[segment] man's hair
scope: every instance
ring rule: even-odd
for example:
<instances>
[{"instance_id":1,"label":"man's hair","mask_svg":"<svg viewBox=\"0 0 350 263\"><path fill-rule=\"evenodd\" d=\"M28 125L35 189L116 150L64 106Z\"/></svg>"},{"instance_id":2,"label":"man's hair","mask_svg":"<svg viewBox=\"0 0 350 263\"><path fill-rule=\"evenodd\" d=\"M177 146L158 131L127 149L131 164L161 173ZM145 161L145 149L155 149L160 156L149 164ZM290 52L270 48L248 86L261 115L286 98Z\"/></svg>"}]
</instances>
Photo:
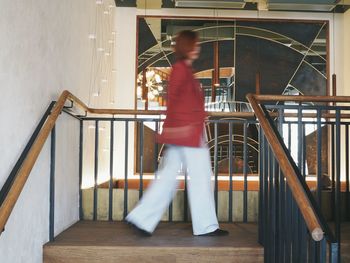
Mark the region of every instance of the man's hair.
<instances>
[{"instance_id":1,"label":"man's hair","mask_svg":"<svg viewBox=\"0 0 350 263\"><path fill-rule=\"evenodd\" d=\"M196 42L197 42L199 38L197 32L196 32L189 30L186 30L179 32L175 39L175 47L174 45L175 55L176 59L179 60L187 59L188 55L188 53L194 50Z\"/></svg>"}]
</instances>

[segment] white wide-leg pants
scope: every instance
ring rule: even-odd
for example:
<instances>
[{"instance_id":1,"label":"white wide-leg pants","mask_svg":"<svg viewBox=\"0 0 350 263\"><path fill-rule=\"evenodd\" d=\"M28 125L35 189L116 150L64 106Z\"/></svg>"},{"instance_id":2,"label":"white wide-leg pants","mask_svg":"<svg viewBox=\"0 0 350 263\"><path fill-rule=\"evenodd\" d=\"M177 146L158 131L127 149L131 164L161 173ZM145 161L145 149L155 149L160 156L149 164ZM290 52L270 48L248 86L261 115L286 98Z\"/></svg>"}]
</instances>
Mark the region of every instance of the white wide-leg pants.
<instances>
[{"instance_id":1,"label":"white wide-leg pants","mask_svg":"<svg viewBox=\"0 0 350 263\"><path fill-rule=\"evenodd\" d=\"M219 228L218 222L215 211L215 207L213 191L211 183L211 168L209 151L207 147L202 147L198 148L169 145L166 150L162 167L157 173L158 178L154 180L137 205L127 216L126 220L134 224L140 228L149 232L153 232L160 220L163 214L168 207L175 194L178 183L176 179L182 164L185 171L188 170L188 195L192 220L193 234L198 235L208 233L214 231Z\"/></svg>"}]
</instances>

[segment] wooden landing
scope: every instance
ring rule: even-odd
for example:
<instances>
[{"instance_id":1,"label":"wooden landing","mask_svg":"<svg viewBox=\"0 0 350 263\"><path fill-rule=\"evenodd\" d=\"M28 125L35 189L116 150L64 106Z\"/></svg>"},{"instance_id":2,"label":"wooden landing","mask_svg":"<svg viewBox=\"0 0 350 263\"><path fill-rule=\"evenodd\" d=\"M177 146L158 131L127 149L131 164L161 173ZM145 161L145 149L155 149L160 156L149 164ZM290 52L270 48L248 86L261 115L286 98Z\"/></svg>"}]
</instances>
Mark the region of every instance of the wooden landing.
<instances>
[{"instance_id":1,"label":"wooden landing","mask_svg":"<svg viewBox=\"0 0 350 263\"><path fill-rule=\"evenodd\" d=\"M263 262L263 249L257 242L257 226L254 224L221 224L221 228L230 231L230 235L223 237L196 237L192 235L191 223L161 223L156 230L152 237L141 237L132 229L124 223L120 222L103 222L81 221L76 224L56 237L55 241L49 243L44 246L44 263L73 263L88 262L95 263L99 262L108 263L116 263L120 262L127 263L155 262L159 263L166 262L186 262L191 263L202 262L206 263L225 262L237 262L242 263L259 262Z\"/></svg>"}]
</instances>

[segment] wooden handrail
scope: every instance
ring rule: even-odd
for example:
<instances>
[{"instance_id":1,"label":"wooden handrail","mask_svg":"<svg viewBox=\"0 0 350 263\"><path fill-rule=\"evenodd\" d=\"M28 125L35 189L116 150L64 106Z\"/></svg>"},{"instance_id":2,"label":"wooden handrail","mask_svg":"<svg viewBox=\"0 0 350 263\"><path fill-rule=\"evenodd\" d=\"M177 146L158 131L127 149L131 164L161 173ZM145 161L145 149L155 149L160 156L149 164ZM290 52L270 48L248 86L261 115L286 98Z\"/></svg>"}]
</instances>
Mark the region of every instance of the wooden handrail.
<instances>
[{"instance_id":1,"label":"wooden handrail","mask_svg":"<svg viewBox=\"0 0 350 263\"><path fill-rule=\"evenodd\" d=\"M283 149L282 145L278 143L275 137L273 129L268 121L265 117L263 111L258 103L258 97L260 100L261 95L248 94L247 98L251 105L268 141L275 156L278 156L278 161L281 169L287 181L293 195L305 220L307 226L312 236L315 241L319 241L323 239L324 234L316 215L312 208L312 206L301 184L295 171L286 154ZM269 101L272 101L271 96Z\"/></svg>"},{"instance_id":2,"label":"wooden handrail","mask_svg":"<svg viewBox=\"0 0 350 263\"><path fill-rule=\"evenodd\" d=\"M260 101L289 101L308 102L350 102L350 96L308 96L288 95L253 95L255 100Z\"/></svg>"},{"instance_id":3,"label":"wooden handrail","mask_svg":"<svg viewBox=\"0 0 350 263\"><path fill-rule=\"evenodd\" d=\"M24 186L31 171L37 159L46 140L55 124L56 121L63 108L66 101L70 94L68 91L64 91L61 95L53 108L50 116L49 116L28 153L27 158L24 160L22 165L19 169L9 192L5 199L0 208L0 230L4 229L4 227Z\"/></svg>"}]
</instances>

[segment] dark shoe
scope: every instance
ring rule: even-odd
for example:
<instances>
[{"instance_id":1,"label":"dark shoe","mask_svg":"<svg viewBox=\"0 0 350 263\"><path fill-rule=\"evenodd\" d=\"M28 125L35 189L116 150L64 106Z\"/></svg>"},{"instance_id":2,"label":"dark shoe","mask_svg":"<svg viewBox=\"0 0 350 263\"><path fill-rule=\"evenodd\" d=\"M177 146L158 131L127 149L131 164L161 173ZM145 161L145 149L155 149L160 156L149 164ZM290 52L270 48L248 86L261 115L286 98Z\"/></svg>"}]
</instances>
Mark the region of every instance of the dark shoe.
<instances>
[{"instance_id":1,"label":"dark shoe","mask_svg":"<svg viewBox=\"0 0 350 263\"><path fill-rule=\"evenodd\" d=\"M132 227L138 234L144 237L151 237L152 235L153 234L149 232L140 228L134 224L126 220L126 223Z\"/></svg>"},{"instance_id":2,"label":"dark shoe","mask_svg":"<svg viewBox=\"0 0 350 263\"><path fill-rule=\"evenodd\" d=\"M225 236L229 235L229 232L225 230L220 229L216 229L215 231L199 235L200 236Z\"/></svg>"}]
</instances>

